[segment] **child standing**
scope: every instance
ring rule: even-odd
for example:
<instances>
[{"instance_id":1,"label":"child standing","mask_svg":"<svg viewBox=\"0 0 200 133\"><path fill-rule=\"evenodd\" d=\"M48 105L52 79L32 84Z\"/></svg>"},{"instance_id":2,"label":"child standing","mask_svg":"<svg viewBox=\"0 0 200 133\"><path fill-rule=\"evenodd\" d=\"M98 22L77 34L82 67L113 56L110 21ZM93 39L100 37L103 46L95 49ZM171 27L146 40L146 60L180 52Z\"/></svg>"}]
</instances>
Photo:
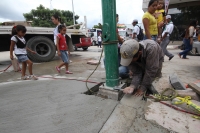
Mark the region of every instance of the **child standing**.
<instances>
[{"instance_id":1,"label":"child standing","mask_svg":"<svg viewBox=\"0 0 200 133\"><path fill-rule=\"evenodd\" d=\"M37 80L38 78L34 75L33 75L32 71L32 67L33 63L29 60L27 56L27 51L25 50L27 50L32 53L35 54L36 52L26 47L26 42L24 38L25 35L27 30L26 30L25 26L19 25L15 26L14 26L12 30L12 35L10 49L10 59L13 60L13 49L15 54L18 59L18 61L22 63L22 72L21 79L24 80L32 79L33 80ZM26 72L26 68L28 64L28 68L30 76L26 76L25 74Z\"/></svg>"},{"instance_id":2,"label":"child standing","mask_svg":"<svg viewBox=\"0 0 200 133\"><path fill-rule=\"evenodd\" d=\"M68 66L69 62L68 54L69 54L70 56L70 51L68 49L66 42L65 33L66 35L66 26L64 25L60 25L58 26L59 34L57 35L56 42L58 56L61 56L63 63L62 63L58 66L55 67L59 74L60 72L60 68L65 65L66 69L66 74L74 74L68 70ZM68 52L68 53L67 55L67 50Z\"/></svg>"},{"instance_id":3,"label":"child standing","mask_svg":"<svg viewBox=\"0 0 200 133\"><path fill-rule=\"evenodd\" d=\"M160 41L162 32L162 28L164 25L166 20L165 17L166 16L164 8L164 0L159 0L158 2L157 9L155 13L155 18L157 19L158 29L158 41Z\"/></svg>"}]
</instances>

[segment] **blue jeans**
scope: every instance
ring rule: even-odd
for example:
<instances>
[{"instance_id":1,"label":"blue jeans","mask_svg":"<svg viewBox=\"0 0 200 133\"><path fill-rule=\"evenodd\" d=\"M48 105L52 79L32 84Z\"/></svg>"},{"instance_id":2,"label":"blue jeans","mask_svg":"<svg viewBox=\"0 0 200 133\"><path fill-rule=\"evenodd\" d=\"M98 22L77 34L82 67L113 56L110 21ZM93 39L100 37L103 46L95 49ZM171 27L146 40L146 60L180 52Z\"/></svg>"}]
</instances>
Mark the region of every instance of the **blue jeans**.
<instances>
[{"instance_id":1,"label":"blue jeans","mask_svg":"<svg viewBox=\"0 0 200 133\"><path fill-rule=\"evenodd\" d=\"M128 67L122 66L120 66L119 69L119 77L122 77L120 78L124 79L129 77L129 71Z\"/></svg>"},{"instance_id":2,"label":"blue jeans","mask_svg":"<svg viewBox=\"0 0 200 133\"><path fill-rule=\"evenodd\" d=\"M192 50L192 45L190 43L190 39L183 39L183 42L186 48L185 49L185 50L178 54L183 55L183 58L187 58L186 57L188 53L188 52Z\"/></svg>"},{"instance_id":3,"label":"blue jeans","mask_svg":"<svg viewBox=\"0 0 200 133\"><path fill-rule=\"evenodd\" d=\"M23 62L27 62L25 61L29 60L26 54L19 54L21 55L16 55L17 59L18 57L18 62L22 63Z\"/></svg>"},{"instance_id":4,"label":"blue jeans","mask_svg":"<svg viewBox=\"0 0 200 133\"><path fill-rule=\"evenodd\" d=\"M152 40L157 41L157 35L152 35L151 38ZM145 34L144 36L144 40L148 39L147 38Z\"/></svg>"},{"instance_id":5,"label":"blue jeans","mask_svg":"<svg viewBox=\"0 0 200 133\"><path fill-rule=\"evenodd\" d=\"M67 52L68 51L60 50L61 56L62 61L66 64L70 63L69 62L69 58Z\"/></svg>"}]
</instances>

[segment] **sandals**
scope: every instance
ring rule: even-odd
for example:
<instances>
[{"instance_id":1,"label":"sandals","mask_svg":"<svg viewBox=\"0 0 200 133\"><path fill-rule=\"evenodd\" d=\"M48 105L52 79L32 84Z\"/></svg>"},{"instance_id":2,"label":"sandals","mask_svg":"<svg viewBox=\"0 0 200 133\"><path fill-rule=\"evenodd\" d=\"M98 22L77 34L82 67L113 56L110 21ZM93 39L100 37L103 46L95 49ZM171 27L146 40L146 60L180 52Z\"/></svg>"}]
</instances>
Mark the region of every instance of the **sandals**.
<instances>
[{"instance_id":1,"label":"sandals","mask_svg":"<svg viewBox=\"0 0 200 133\"><path fill-rule=\"evenodd\" d=\"M31 80L38 80L38 78L34 75L30 75L29 78Z\"/></svg>"},{"instance_id":2,"label":"sandals","mask_svg":"<svg viewBox=\"0 0 200 133\"><path fill-rule=\"evenodd\" d=\"M74 74L72 72L68 71L66 71L66 74Z\"/></svg>"},{"instance_id":3,"label":"sandals","mask_svg":"<svg viewBox=\"0 0 200 133\"><path fill-rule=\"evenodd\" d=\"M56 69L59 74L60 72L60 68L56 66L55 69Z\"/></svg>"},{"instance_id":4,"label":"sandals","mask_svg":"<svg viewBox=\"0 0 200 133\"><path fill-rule=\"evenodd\" d=\"M29 77L28 76L25 76L21 77L21 80L29 80Z\"/></svg>"},{"instance_id":5,"label":"sandals","mask_svg":"<svg viewBox=\"0 0 200 133\"><path fill-rule=\"evenodd\" d=\"M38 79L35 75L31 75L29 76L25 76L21 77L21 80L38 80Z\"/></svg>"}]
</instances>

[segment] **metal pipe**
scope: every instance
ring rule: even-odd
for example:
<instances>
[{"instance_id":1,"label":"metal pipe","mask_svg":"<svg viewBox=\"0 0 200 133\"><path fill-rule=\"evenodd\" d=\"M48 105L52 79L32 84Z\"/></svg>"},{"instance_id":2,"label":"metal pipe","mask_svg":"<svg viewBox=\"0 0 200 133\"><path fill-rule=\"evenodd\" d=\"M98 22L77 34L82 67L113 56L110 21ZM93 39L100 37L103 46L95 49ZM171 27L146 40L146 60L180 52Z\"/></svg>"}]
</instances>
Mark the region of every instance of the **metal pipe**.
<instances>
[{"instance_id":1,"label":"metal pipe","mask_svg":"<svg viewBox=\"0 0 200 133\"><path fill-rule=\"evenodd\" d=\"M119 84L119 72L118 67L119 69L118 56L118 47L117 42L118 44L116 29L116 0L102 0L102 6L103 24L103 40L105 56L105 60L106 76L106 86L114 88L113 87L120 85Z\"/></svg>"},{"instance_id":2,"label":"metal pipe","mask_svg":"<svg viewBox=\"0 0 200 133\"><path fill-rule=\"evenodd\" d=\"M72 0L72 4L73 16L73 20L75 26L75 18L74 7L73 0ZM75 30L75 27L74 28Z\"/></svg>"}]
</instances>

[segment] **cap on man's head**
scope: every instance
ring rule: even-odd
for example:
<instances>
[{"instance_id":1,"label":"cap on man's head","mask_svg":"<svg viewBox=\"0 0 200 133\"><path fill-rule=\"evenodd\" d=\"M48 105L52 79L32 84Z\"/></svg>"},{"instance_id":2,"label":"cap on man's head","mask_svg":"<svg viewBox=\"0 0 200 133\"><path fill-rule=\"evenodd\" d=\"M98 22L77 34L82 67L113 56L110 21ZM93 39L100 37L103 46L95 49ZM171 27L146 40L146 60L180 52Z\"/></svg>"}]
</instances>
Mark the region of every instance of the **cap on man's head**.
<instances>
[{"instance_id":1,"label":"cap on man's head","mask_svg":"<svg viewBox=\"0 0 200 133\"><path fill-rule=\"evenodd\" d=\"M134 24L134 22L138 22L137 18L136 20L135 18L133 21Z\"/></svg>"},{"instance_id":2,"label":"cap on man's head","mask_svg":"<svg viewBox=\"0 0 200 133\"><path fill-rule=\"evenodd\" d=\"M171 15L168 15L167 14L166 19L171 19Z\"/></svg>"},{"instance_id":3,"label":"cap on man's head","mask_svg":"<svg viewBox=\"0 0 200 133\"><path fill-rule=\"evenodd\" d=\"M132 39L125 41L122 45L120 49L121 59L120 65L121 64L123 66L127 66L132 62L134 55L138 52L139 48L139 44L136 40Z\"/></svg>"}]
</instances>

